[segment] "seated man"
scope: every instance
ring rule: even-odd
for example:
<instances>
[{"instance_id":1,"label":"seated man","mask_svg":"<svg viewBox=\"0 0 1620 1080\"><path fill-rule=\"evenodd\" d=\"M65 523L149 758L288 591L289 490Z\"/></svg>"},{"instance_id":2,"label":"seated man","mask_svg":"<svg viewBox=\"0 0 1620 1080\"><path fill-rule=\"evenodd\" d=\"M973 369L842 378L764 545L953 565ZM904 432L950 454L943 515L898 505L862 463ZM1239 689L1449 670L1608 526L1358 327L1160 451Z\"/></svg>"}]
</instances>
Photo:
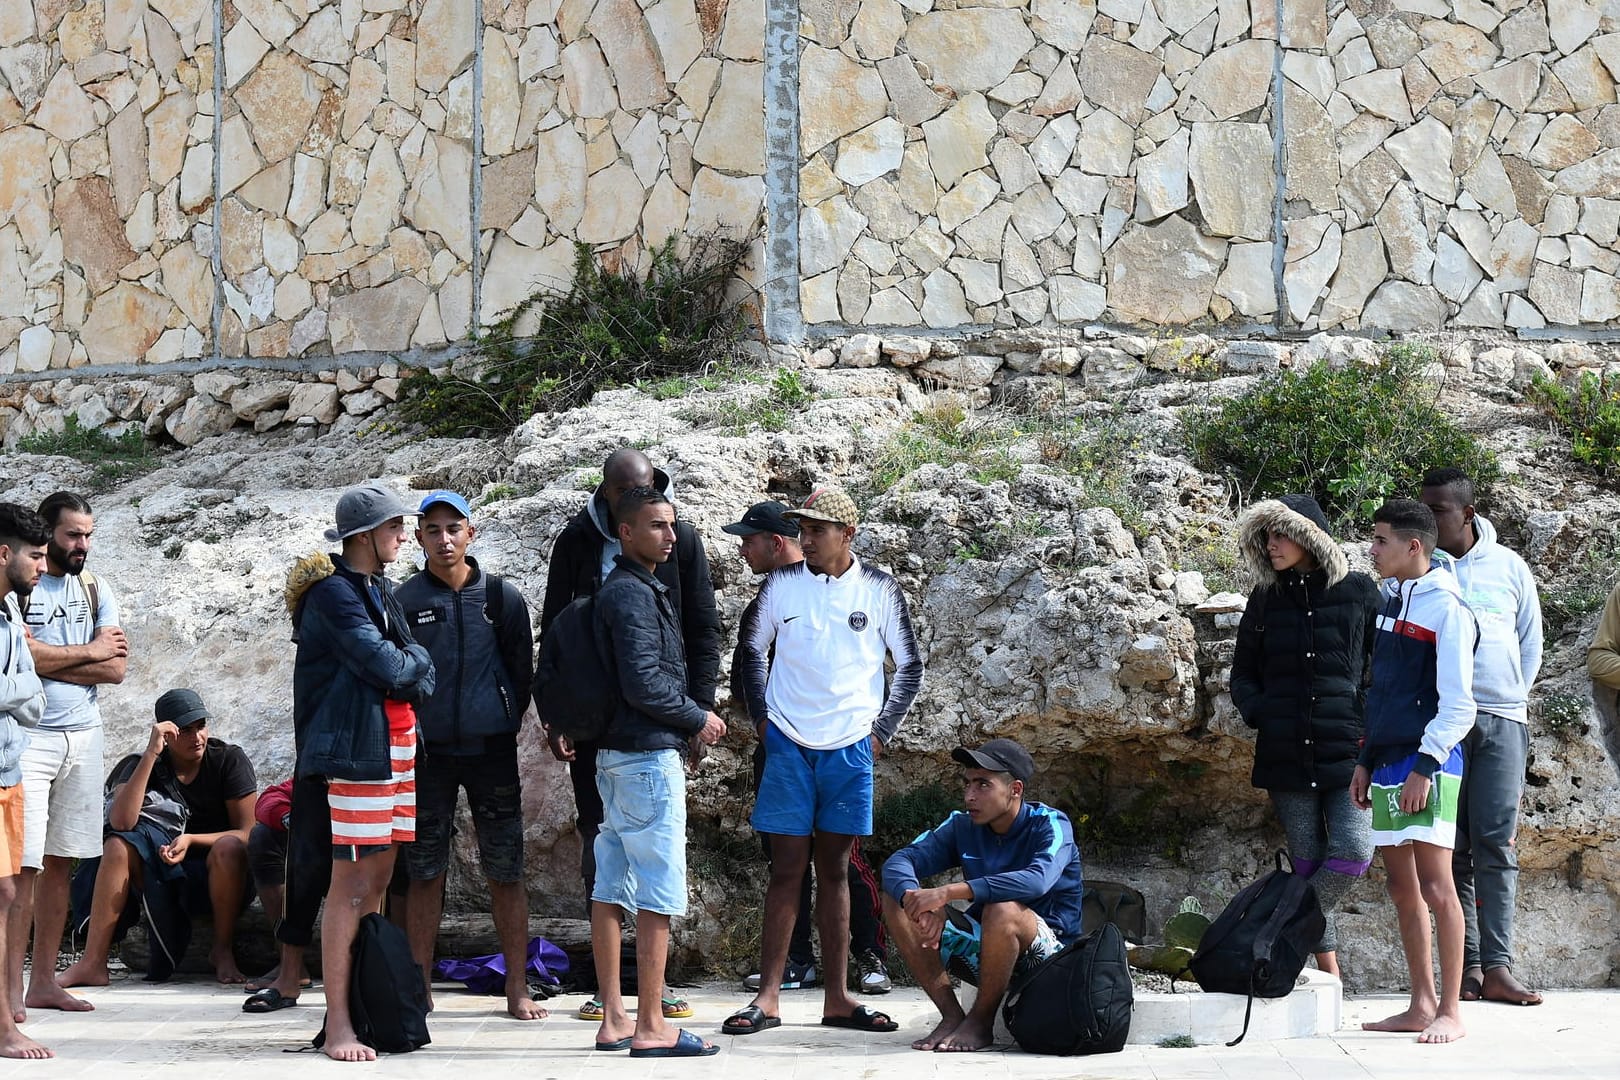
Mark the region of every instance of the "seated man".
<instances>
[{"instance_id":1,"label":"seated man","mask_svg":"<svg viewBox=\"0 0 1620 1080\"><path fill-rule=\"evenodd\" d=\"M253 768L241 748L207 736L208 712L197 692L174 688L156 700L156 717L145 752L124 758L110 775L104 847L96 877L85 953L58 978L62 986L108 985L108 955L116 936L138 917L144 899L154 941L147 981L161 981L171 975L189 943L191 917L208 907L213 911L214 941L209 958L221 983L243 982L232 951L236 921L245 906L248 875L247 846L257 788Z\"/></svg>"},{"instance_id":2,"label":"seated man","mask_svg":"<svg viewBox=\"0 0 1620 1080\"><path fill-rule=\"evenodd\" d=\"M976 1051L992 1045L995 1014L1014 976L1026 973L1082 934L1082 870L1070 822L1061 811L1022 798L1035 767L1029 754L1014 740L997 738L977 749L957 748L951 757L964 766L964 812L959 811L889 858L883 867L884 919L905 963L943 1016L939 1025L912 1048L935 1051ZM964 980L979 986L972 1010L964 1011L953 990L947 962ZM967 880L936 888L922 888L919 879L960 868ZM952 901L971 901L965 914L947 905Z\"/></svg>"}]
</instances>

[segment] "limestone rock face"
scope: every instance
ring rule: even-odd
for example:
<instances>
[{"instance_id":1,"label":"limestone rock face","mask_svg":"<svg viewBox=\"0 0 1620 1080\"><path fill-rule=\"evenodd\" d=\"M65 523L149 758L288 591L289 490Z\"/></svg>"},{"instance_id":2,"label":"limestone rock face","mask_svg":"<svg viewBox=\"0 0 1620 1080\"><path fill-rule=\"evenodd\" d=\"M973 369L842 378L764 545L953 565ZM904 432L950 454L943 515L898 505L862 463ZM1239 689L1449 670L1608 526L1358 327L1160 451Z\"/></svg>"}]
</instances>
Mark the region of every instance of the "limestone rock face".
<instances>
[{"instance_id":1,"label":"limestone rock face","mask_svg":"<svg viewBox=\"0 0 1620 1080\"><path fill-rule=\"evenodd\" d=\"M911 54L929 65L935 81L959 93L988 90L1002 82L1021 58L1035 45L1036 40L1018 11L974 7L955 11L931 12L912 20L907 28L906 39Z\"/></svg>"},{"instance_id":2,"label":"limestone rock face","mask_svg":"<svg viewBox=\"0 0 1620 1080\"><path fill-rule=\"evenodd\" d=\"M401 278L383 286L362 290L333 300L329 315L329 332L335 349L341 351L377 350L382 351L402 351L406 349L427 297L427 287L413 278Z\"/></svg>"},{"instance_id":3,"label":"limestone rock face","mask_svg":"<svg viewBox=\"0 0 1620 1080\"><path fill-rule=\"evenodd\" d=\"M1189 167L1195 196L1211 234L1259 240L1269 238L1276 179L1269 159L1270 135L1262 125L1238 123L1202 123L1193 125L1189 155Z\"/></svg>"},{"instance_id":4,"label":"limestone rock face","mask_svg":"<svg viewBox=\"0 0 1620 1080\"><path fill-rule=\"evenodd\" d=\"M1226 242L1205 236L1183 218L1173 216L1160 225L1127 228L1108 257L1108 282L1110 306L1124 318L1144 322L1161 320L1173 324L1187 323L1206 315L1214 285L1225 256Z\"/></svg>"}]
</instances>

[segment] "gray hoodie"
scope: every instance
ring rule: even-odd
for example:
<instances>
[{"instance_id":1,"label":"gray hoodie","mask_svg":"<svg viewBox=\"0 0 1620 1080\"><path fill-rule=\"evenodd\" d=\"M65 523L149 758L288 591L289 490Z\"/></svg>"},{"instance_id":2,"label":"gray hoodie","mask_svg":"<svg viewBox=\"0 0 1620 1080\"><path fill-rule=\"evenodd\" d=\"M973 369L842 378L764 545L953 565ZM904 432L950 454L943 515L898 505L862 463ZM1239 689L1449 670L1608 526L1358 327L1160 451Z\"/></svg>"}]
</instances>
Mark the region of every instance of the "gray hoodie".
<instances>
[{"instance_id":1,"label":"gray hoodie","mask_svg":"<svg viewBox=\"0 0 1620 1080\"><path fill-rule=\"evenodd\" d=\"M0 607L0 787L11 787L21 782L20 758L29 738L24 728L37 726L44 715L45 692L37 673L21 627L13 623Z\"/></svg>"},{"instance_id":2,"label":"gray hoodie","mask_svg":"<svg viewBox=\"0 0 1620 1080\"><path fill-rule=\"evenodd\" d=\"M1473 520L1477 540L1468 553L1453 563L1460 593L1478 622L1480 637L1474 660L1473 692L1478 710L1522 723L1527 722L1527 698L1538 672L1542 653L1542 623L1536 583L1528 566L1519 555L1498 543L1496 530L1486 518L1476 514Z\"/></svg>"}]
</instances>

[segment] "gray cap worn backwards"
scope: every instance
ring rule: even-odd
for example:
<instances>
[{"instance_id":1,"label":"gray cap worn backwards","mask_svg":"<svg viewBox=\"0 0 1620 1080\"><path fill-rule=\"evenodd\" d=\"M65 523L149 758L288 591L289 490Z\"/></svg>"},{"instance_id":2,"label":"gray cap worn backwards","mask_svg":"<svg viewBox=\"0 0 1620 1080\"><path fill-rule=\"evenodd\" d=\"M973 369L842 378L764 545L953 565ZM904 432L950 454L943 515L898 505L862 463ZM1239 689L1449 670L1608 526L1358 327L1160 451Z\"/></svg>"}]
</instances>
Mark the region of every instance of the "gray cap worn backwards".
<instances>
[{"instance_id":1,"label":"gray cap worn backwards","mask_svg":"<svg viewBox=\"0 0 1620 1080\"><path fill-rule=\"evenodd\" d=\"M325 530L324 537L327 542L335 543L354 535L372 530L393 519L415 514L417 510L410 505L396 492L377 482L370 482L347 490L339 497L335 515L336 527Z\"/></svg>"}]
</instances>

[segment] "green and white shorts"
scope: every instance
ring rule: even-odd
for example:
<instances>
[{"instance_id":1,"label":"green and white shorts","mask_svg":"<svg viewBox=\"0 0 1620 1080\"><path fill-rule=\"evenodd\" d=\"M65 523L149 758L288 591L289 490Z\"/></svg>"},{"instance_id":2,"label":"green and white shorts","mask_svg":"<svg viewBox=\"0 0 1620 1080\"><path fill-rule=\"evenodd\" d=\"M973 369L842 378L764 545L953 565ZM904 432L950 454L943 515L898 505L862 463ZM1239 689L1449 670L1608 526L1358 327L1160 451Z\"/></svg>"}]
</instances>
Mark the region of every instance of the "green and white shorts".
<instances>
[{"instance_id":1,"label":"green and white shorts","mask_svg":"<svg viewBox=\"0 0 1620 1080\"><path fill-rule=\"evenodd\" d=\"M1418 841L1449 849L1455 847L1459 800L1463 769L1463 757L1460 745L1453 748L1447 759L1433 775L1427 804L1416 813L1403 813L1400 808L1400 792L1418 759L1416 753L1373 769L1369 794L1372 807L1373 844L1379 847L1391 847Z\"/></svg>"}]
</instances>

